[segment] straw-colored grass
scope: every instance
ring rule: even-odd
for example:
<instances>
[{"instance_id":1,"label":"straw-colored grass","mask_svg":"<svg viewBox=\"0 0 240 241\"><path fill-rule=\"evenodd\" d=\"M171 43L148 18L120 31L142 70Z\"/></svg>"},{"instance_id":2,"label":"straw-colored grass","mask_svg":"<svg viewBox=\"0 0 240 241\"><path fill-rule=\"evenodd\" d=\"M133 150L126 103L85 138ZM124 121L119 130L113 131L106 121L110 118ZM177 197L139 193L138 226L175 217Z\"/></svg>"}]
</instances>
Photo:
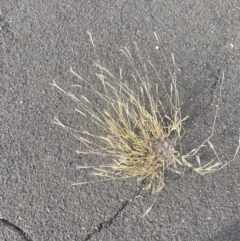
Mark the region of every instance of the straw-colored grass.
<instances>
[{"instance_id":1,"label":"straw-colored grass","mask_svg":"<svg viewBox=\"0 0 240 241\"><path fill-rule=\"evenodd\" d=\"M213 135L221 97L222 84L224 79L223 75L221 86L220 95L213 123L211 135L197 148L183 155L180 145L184 133L183 124L188 117L182 117L181 113L179 97L176 80L175 70L171 71L166 61L166 66L168 67L171 78L171 82L169 91L154 65L151 61L144 61L136 44L135 45L136 51L138 55L138 60L141 64L140 71L135 60L127 47L121 51L129 62L132 68L132 75L128 77L135 81L135 86L133 90L129 86L127 77L123 77L121 69L118 78L111 73L105 68L100 65L98 58L95 64L99 71L96 75L103 88L101 93L94 87L89 87L88 91L95 95L103 101L105 109L101 110L96 109L92 100L83 95L77 97L61 88L54 81L52 85L77 102L78 106L76 110L80 115L88 121L91 120L101 131L104 135L97 135L86 130L79 130L81 137L75 137L86 146L86 151L80 150L76 152L82 155L106 155L110 157L110 162L107 164L101 164L98 166L82 166L79 168L94 168L95 174L105 178L100 180L123 179L136 177L138 181L144 181L146 184L146 189L151 189L153 194L161 191L164 186L165 169L176 171L178 165L189 167L201 174L209 173L220 169L229 163L222 164L214 147L210 141ZM210 161L207 165L201 166L200 159L198 154L201 148L208 145L215 155L217 160ZM160 85L153 86L149 78L149 73L157 79ZM56 118L55 123L67 129L71 132L72 129L64 125ZM89 83L71 69L71 72L83 82ZM234 160L239 150L240 141L233 159ZM96 54L96 49L90 34L89 35ZM197 168L192 160L194 156L196 158ZM174 55L172 55L173 64L175 69ZM159 98L160 93L164 99Z\"/></svg>"}]
</instances>

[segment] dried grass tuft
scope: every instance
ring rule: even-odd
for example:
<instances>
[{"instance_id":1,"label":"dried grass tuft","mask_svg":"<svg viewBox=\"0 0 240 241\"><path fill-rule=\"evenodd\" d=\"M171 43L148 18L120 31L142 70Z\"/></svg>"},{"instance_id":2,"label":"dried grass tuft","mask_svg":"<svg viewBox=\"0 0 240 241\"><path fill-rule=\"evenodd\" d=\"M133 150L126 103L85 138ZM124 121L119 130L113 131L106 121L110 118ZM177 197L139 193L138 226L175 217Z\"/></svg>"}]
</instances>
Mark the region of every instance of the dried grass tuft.
<instances>
[{"instance_id":1,"label":"dried grass tuft","mask_svg":"<svg viewBox=\"0 0 240 241\"><path fill-rule=\"evenodd\" d=\"M182 117L181 114L179 95L177 87L175 71L172 71L165 60L172 80L168 91L157 70L151 61L144 61L136 44L135 45L136 50L141 66L141 72L128 48L121 49L121 51L129 62L132 68L132 78L135 82L136 89L132 90L124 79L120 69L120 76L116 77L105 68L101 66L98 60L95 64L99 71L96 75L103 88L101 93L93 87L88 87L90 91L104 102L105 109L100 111L95 106L92 100L83 95L78 98L70 92L67 92L54 82L52 84L66 95L73 99L78 105L76 111L89 121L90 118L105 134L100 135L84 130L80 131L81 137L75 137L86 146L87 151L76 151L80 154L89 155L102 155L111 157L112 161L107 164L102 164L96 167L88 166L78 168L93 168L96 175L104 177L103 181L136 177L138 181L144 181L146 184L146 189L151 189L153 194L160 192L165 185L164 182L165 170L168 169L177 172L176 168L180 165L189 167L201 174L209 173L219 170L234 160L238 153L240 146L240 140L235 154L232 160L223 164L210 141L213 135L219 108L219 103L218 103L213 123L211 135L197 148L185 154L177 150L176 146L181 144L181 140L184 133L183 123L188 117ZM212 150L217 160L212 160L202 167L198 151L207 145ZM154 74L160 85L151 86L149 79L149 73ZM159 98L159 88L165 92L164 99L164 103L168 102L167 108ZM64 125L56 118L55 123L69 130L74 136L74 130ZM77 77L83 82L88 82L71 69L71 73ZM196 157L197 167L189 160ZM222 86L224 78L223 74L221 86L219 101L220 103ZM96 49L90 33L89 34L94 49L96 54ZM174 55L172 55L173 64L175 69ZM82 87L77 85L73 85L76 87Z\"/></svg>"}]
</instances>

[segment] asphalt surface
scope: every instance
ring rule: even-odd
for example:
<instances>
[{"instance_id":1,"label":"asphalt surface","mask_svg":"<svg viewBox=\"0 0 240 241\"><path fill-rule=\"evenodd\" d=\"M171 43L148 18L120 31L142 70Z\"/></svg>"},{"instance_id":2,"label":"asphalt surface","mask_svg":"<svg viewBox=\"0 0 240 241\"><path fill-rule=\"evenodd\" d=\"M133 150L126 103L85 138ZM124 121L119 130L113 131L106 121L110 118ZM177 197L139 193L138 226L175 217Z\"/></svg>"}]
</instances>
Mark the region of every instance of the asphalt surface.
<instances>
[{"instance_id":1,"label":"asphalt surface","mask_svg":"<svg viewBox=\"0 0 240 241\"><path fill-rule=\"evenodd\" d=\"M131 202L141 189L141 185L134 180L117 181L85 186L70 186L74 182L94 179L88 170L76 170L77 165L99 164L103 159L96 157L87 157L76 155L75 150L81 148L79 143L64 130L52 123L55 116L71 127L93 128L90 123L74 113L75 104L49 85L54 80L65 88L78 81L68 71L70 66L94 82L91 59L95 57L86 31L91 31L102 62L114 72L118 71L118 66L124 66L125 60L119 51L122 46L132 47L134 41L158 63L163 74L167 78L167 68L161 58L155 58L157 43L152 33L156 32L160 41L160 48L164 50L167 56L174 53L178 70L178 84L181 97L183 114L192 116L186 124L186 130L192 130L184 141L184 147L189 150L201 142L208 134L211 127L215 109L211 104L216 102L222 72L225 72L223 97L216 127L216 133L213 140L223 159L231 158L239 135L240 111L240 5L238 0L221 1L176 1L148 0L129 1L119 0L114 1L52 0L1 0L0 5L0 47L0 123L1 128L0 161L0 240L12 241L29 240L37 241L46 240L95 240L99 241L154 240L175 240L240 241L240 158L223 170L207 176L200 176L190 171L185 171L184 175L169 175L166 180L166 187L158 197L151 211L146 217L141 216L155 199L145 191ZM203 160L209 158L208 154L203 154Z\"/></svg>"}]
</instances>

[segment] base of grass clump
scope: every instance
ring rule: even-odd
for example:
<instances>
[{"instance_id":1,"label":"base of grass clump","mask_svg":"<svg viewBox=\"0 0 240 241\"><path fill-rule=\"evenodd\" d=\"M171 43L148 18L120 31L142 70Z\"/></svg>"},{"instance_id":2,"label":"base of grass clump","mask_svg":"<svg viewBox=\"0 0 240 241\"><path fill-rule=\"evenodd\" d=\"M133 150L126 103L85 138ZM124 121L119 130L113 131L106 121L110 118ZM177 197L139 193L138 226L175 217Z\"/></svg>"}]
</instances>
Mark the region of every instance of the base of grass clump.
<instances>
[{"instance_id":1,"label":"base of grass clump","mask_svg":"<svg viewBox=\"0 0 240 241\"><path fill-rule=\"evenodd\" d=\"M153 194L160 192L164 186L164 178L166 169L176 170L177 166L186 166L191 168L201 174L212 172L222 168L230 162L222 164L210 140L213 136L216 119L219 107L218 103L212 129L211 135L197 148L185 154L177 150L182 138L184 133L183 124L188 117L182 117L181 113L179 97L176 80L175 71L171 71L166 62L171 78L171 83L168 91L158 72L150 60L144 61L140 53L136 44L135 46L141 66L140 70L127 47L121 50L129 62L132 68L132 75L127 79L123 77L121 69L118 79L97 61L95 64L99 71L96 75L103 88L101 93L93 87L89 87L88 91L94 94L104 102L104 110L97 110L93 102L83 95L78 98L71 93L64 90L55 83L51 84L78 103L78 108L75 110L87 120L91 120L105 134L101 135L97 135L86 130L79 130L82 137L75 137L79 140L86 146L87 151L76 151L80 154L91 155L102 155L111 157L111 162L107 164L103 164L96 167L88 166L79 168L94 168L95 174L105 178L102 180L121 179L136 177L138 181L143 181L146 183L146 189L151 189ZM218 160L216 162L211 161L202 167L198 154L201 148L208 145ZM156 79L159 81L159 85L151 86L149 78L149 73L154 74ZM55 123L69 130L74 136L74 130L64 125L57 119ZM130 79L135 82L135 90L131 89L126 81ZM71 73L87 84L88 82L71 69ZM159 88L164 91L164 101L159 98ZM189 159L195 157L198 165L197 167L190 162ZM240 141L233 159L234 160L239 150ZM91 35L89 35L96 54L96 50ZM173 63L175 67L174 58L172 54ZM222 84L220 94L219 101L221 97ZM74 85L76 88L80 85Z\"/></svg>"}]
</instances>

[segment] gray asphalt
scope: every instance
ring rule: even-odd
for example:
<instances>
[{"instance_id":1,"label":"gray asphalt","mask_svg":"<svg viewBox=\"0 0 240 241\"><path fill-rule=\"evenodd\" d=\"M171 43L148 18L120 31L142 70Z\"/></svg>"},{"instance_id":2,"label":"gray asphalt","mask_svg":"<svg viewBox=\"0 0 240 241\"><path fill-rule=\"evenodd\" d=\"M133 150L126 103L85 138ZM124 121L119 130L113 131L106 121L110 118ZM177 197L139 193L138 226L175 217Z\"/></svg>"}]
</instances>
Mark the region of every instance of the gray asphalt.
<instances>
[{"instance_id":1,"label":"gray asphalt","mask_svg":"<svg viewBox=\"0 0 240 241\"><path fill-rule=\"evenodd\" d=\"M159 196L151 211L145 218L141 216L155 199L145 191L137 199L130 201L142 187L133 180L107 182L96 185L76 186L72 187L70 183L92 179L90 170L75 170L77 165L99 164L103 159L96 157L87 157L76 155L75 150L80 148L80 144L64 130L52 123L55 116L71 127L81 126L91 128L91 124L74 113L75 104L49 85L54 80L65 88L77 81L69 72L70 66L85 76L93 76L91 61L94 55L87 33L91 31L102 62L114 72L126 62L118 50L124 46L133 46L133 40L144 50L154 57L156 42L152 32L157 32L162 48L168 57L174 53L178 70L178 84L181 97L183 114L192 116L186 124L186 130L192 130L184 141L184 147L189 150L197 145L208 135L214 115L214 102L219 92L219 81L223 71L225 75L222 101L216 127L216 133L213 140L223 159L231 158L239 135L240 111L240 5L238 0L221 1L173 1L151 0L125 1L45 0L2 0L0 4L1 9L0 30L1 47L0 56L0 113L1 133L0 166L0 240L14 241L27 240L70 240L124 241L129 240L175 240L240 241L240 157L228 167L211 175L201 176L187 170L183 176L169 176L166 180L166 187ZM154 59L161 64L163 75L166 75L167 69L161 59ZM209 155L203 154L202 158L207 160Z\"/></svg>"}]
</instances>

